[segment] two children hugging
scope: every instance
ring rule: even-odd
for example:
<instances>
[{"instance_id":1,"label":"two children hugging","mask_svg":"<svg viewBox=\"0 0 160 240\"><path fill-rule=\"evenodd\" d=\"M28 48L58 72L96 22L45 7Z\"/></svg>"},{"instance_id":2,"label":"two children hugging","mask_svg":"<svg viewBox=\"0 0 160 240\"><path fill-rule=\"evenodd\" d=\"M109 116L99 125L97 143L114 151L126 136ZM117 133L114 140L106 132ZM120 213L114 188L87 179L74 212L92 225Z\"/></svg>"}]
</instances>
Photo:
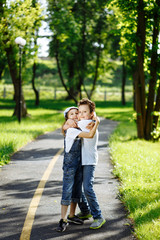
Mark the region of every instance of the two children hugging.
<instances>
[{"instance_id":1,"label":"two children hugging","mask_svg":"<svg viewBox=\"0 0 160 240\"><path fill-rule=\"evenodd\" d=\"M87 219L92 216L94 220L90 227L92 229L98 229L106 222L102 215L93 187L94 177L95 168L98 162L97 144L98 142L98 132L97 128L99 124L99 118L95 114L95 103L87 99L83 99L78 102L78 107L71 107L67 108L64 112L64 116L66 121L62 127L62 131L65 135L64 142L64 150L63 173L63 186L61 204L61 219L58 226L56 230L60 232L66 231L65 230L68 225L68 222L72 222L76 224L83 224L83 220ZM75 213L77 202L81 211L77 216ZM70 206L70 213L66 217L69 204ZM83 192L82 192L82 184L83 186Z\"/></svg>"}]
</instances>

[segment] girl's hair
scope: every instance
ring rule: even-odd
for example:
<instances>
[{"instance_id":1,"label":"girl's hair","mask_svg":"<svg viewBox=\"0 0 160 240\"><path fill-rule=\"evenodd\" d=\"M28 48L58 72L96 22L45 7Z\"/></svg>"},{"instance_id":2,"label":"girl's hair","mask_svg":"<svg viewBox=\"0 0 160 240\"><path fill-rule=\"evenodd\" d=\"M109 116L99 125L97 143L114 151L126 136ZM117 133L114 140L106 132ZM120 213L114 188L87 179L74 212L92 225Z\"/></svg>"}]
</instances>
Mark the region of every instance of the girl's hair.
<instances>
[{"instance_id":1,"label":"girl's hair","mask_svg":"<svg viewBox=\"0 0 160 240\"><path fill-rule=\"evenodd\" d=\"M95 111L95 103L92 101L86 98L81 99L78 103L78 107L82 105L88 105L90 110L90 113Z\"/></svg>"}]
</instances>

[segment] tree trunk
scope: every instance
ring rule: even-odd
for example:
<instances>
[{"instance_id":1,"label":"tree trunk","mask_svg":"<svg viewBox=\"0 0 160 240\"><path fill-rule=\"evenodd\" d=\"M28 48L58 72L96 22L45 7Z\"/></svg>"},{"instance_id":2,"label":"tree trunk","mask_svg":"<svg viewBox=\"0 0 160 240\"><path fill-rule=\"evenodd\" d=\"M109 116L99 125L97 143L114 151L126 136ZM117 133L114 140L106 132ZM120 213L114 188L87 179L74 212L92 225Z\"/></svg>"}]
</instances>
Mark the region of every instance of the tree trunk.
<instances>
[{"instance_id":1,"label":"tree trunk","mask_svg":"<svg viewBox=\"0 0 160 240\"><path fill-rule=\"evenodd\" d=\"M136 42L137 58L137 67L135 81L135 86L136 104L137 120L137 124L138 138L144 138L145 115L146 115L145 104L145 83L144 68L143 63L144 65L144 54L145 44L146 28L146 24L144 8L144 4L143 0L139 0L138 3L137 11L138 11L137 31L137 35L138 41Z\"/></svg>"},{"instance_id":2,"label":"tree trunk","mask_svg":"<svg viewBox=\"0 0 160 240\"><path fill-rule=\"evenodd\" d=\"M138 72L135 72L134 76L135 78L134 77L135 81L135 104L137 116L136 122L137 124L137 134L138 138L144 138L144 126L142 117L142 113L141 98L141 89L140 89L138 84L139 82L138 76Z\"/></svg>"},{"instance_id":3,"label":"tree trunk","mask_svg":"<svg viewBox=\"0 0 160 240\"><path fill-rule=\"evenodd\" d=\"M70 91L68 89L64 81L64 80L61 69L59 58L59 49L58 51L59 46L58 39L57 40L55 35L56 48L55 55L57 66L59 76L63 86L64 86L64 87L70 98L74 100L77 105L77 99L73 96L75 95L72 95Z\"/></svg>"},{"instance_id":4,"label":"tree trunk","mask_svg":"<svg viewBox=\"0 0 160 240\"><path fill-rule=\"evenodd\" d=\"M134 71L133 76L133 107L136 112L136 100L135 87L135 79L136 75L135 77L136 73Z\"/></svg>"},{"instance_id":5,"label":"tree trunk","mask_svg":"<svg viewBox=\"0 0 160 240\"><path fill-rule=\"evenodd\" d=\"M69 89L70 95L67 96L67 101L68 99L72 99L71 95L72 96L74 96L77 100L78 98L79 93L78 86L78 85L76 81L74 81L74 77L75 73L74 68L75 70L75 60L74 58L68 62L68 70L69 74L68 77Z\"/></svg>"},{"instance_id":6,"label":"tree trunk","mask_svg":"<svg viewBox=\"0 0 160 240\"><path fill-rule=\"evenodd\" d=\"M85 54L86 38L86 12L85 8L86 4L86 0L83 0L82 2L83 18L82 31L81 29L82 42L80 54L81 54L80 66L79 73L80 73L79 76L79 82L78 87L80 95L80 99L81 97L82 99L81 86L84 85L84 77L86 61L85 58L86 60Z\"/></svg>"},{"instance_id":7,"label":"tree trunk","mask_svg":"<svg viewBox=\"0 0 160 240\"><path fill-rule=\"evenodd\" d=\"M14 88L14 92L15 100L16 103L13 115L17 116L18 118L19 108L19 86L20 88L19 82L19 78L18 67L16 63L15 55L14 50L12 46L9 46L11 47L5 49L6 51L7 58L8 62L9 69L11 76ZM27 115L27 111L26 104L24 99L23 90L21 93L21 117L26 117Z\"/></svg>"},{"instance_id":8,"label":"tree trunk","mask_svg":"<svg viewBox=\"0 0 160 240\"><path fill-rule=\"evenodd\" d=\"M156 2L157 6L155 6L154 16L153 19L154 20L153 27L153 33L152 48L151 61L150 70L150 74L149 89L148 98L146 115L145 130L145 139L148 140L152 138L151 133L153 130L153 119L154 103L155 93L157 77L157 73L158 57L157 51L158 47L159 26L160 21L159 20L159 13L158 13L160 5L160 1L158 0Z\"/></svg>"},{"instance_id":9,"label":"tree trunk","mask_svg":"<svg viewBox=\"0 0 160 240\"><path fill-rule=\"evenodd\" d=\"M36 62L34 61L33 65L32 74L32 78L31 83L32 81L32 87L35 94L36 99L35 100L35 105L38 106L39 106L39 93L35 86L35 82L36 70Z\"/></svg>"},{"instance_id":10,"label":"tree trunk","mask_svg":"<svg viewBox=\"0 0 160 240\"><path fill-rule=\"evenodd\" d=\"M100 60L100 54L101 52L100 45L97 51L96 65L95 68L95 74L92 85L92 88L90 92L90 100L92 96L95 89L98 77L98 71Z\"/></svg>"},{"instance_id":11,"label":"tree trunk","mask_svg":"<svg viewBox=\"0 0 160 240\"><path fill-rule=\"evenodd\" d=\"M122 105L126 105L125 96L125 91L126 77L126 71L124 59L123 58L122 72Z\"/></svg>"},{"instance_id":12,"label":"tree trunk","mask_svg":"<svg viewBox=\"0 0 160 240\"><path fill-rule=\"evenodd\" d=\"M160 85L159 83L158 92L157 90L156 104L154 110L156 112L160 112ZM159 115L154 115L153 118L153 128L157 128L158 123Z\"/></svg>"}]
</instances>

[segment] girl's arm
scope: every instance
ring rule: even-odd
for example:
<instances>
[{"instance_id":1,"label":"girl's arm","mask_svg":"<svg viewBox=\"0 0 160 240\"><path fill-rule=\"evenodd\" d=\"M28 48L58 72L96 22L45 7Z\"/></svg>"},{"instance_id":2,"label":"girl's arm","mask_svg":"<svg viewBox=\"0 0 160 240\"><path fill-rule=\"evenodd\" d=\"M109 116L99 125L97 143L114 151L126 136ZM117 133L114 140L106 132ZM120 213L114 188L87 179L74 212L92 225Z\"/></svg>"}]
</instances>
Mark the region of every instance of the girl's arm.
<instances>
[{"instance_id":1,"label":"girl's arm","mask_svg":"<svg viewBox=\"0 0 160 240\"><path fill-rule=\"evenodd\" d=\"M93 138L96 132L96 130L100 122L99 118L97 116L95 119L96 121L94 127L89 131L91 132L84 132L84 131L79 134L78 136L84 138Z\"/></svg>"},{"instance_id":2,"label":"girl's arm","mask_svg":"<svg viewBox=\"0 0 160 240\"><path fill-rule=\"evenodd\" d=\"M64 123L64 125L62 127L64 131L67 130L67 129L72 127L73 128L77 127L77 124L75 120L69 119Z\"/></svg>"},{"instance_id":3,"label":"girl's arm","mask_svg":"<svg viewBox=\"0 0 160 240\"><path fill-rule=\"evenodd\" d=\"M64 131L67 130L67 129L72 127L73 128L77 127L77 123L73 120L72 119L68 119L62 126L62 134L65 135Z\"/></svg>"}]
</instances>

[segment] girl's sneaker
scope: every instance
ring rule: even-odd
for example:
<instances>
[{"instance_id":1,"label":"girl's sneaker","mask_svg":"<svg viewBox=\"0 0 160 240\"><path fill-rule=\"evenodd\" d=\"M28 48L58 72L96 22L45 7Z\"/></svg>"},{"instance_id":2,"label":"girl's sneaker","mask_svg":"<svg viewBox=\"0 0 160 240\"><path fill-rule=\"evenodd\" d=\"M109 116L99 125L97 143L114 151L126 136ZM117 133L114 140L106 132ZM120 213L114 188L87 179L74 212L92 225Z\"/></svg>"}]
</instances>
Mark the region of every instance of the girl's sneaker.
<instances>
[{"instance_id":1,"label":"girl's sneaker","mask_svg":"<svg viewBox=\"0 0 160 240\"><path fill-rule=\"evenodd\" d=\"M66 221L62 219L59 221L59 224L56 230L58 232L64 232L69 224L67 221L66 219Z\"/></svg>"},{"instance_id":2,"label":"girl's sneaker","mask_svg":"<svg viewBox=\"0 0 160 240\"><path fill-rule=\"evenodd\" d=\"M83 220L87 220L92 217L91 213L90 212L86 213L83 213L81 212L77 214L77 217Z\"/></svg>"}]
</instances>

